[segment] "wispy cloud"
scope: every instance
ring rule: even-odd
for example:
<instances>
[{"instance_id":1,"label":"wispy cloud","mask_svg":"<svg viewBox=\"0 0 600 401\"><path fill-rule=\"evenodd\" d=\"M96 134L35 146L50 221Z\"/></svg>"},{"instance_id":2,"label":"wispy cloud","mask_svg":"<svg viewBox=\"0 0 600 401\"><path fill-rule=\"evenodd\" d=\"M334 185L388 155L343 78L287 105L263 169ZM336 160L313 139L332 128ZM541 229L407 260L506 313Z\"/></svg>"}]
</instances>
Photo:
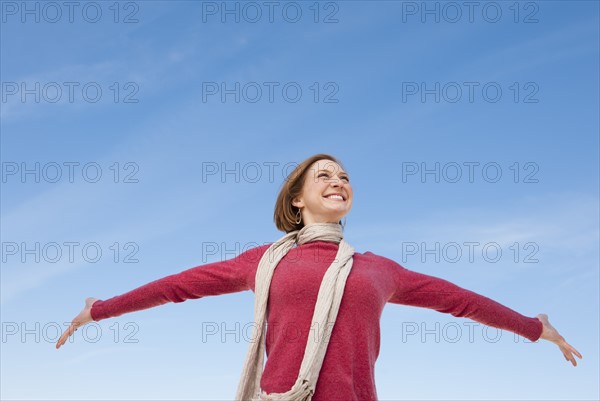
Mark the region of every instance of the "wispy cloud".
<instances>
[{"instance_id":1,"label":"wispy cloud","mask_svg":"<svg viewBox=\"0 0 600 401\"><path fill-rule=\"evenodd\" d=\"M64 64L57 68L40 70L30 74L15 76L3 76L3 96L7 99L2 99L1 117L4 124L13 123L26 119L52 116L57 112L79 113L93 108L108 107L127 101L149 101L154 95L179 83L183 83L201 72L200 64L192 61L198 57L193 44L189 38L181 43L155 49L141 60L132 60L130 54L145 53L146 46L133 43L122 58L114 54L100 61L87 63L72 62L68 54L64 56ZM188 64L193 62L193 67Z\"/></svg>"},{"instance_id":2,"label":"wispy cloud","mask_svg":"<svg viewBox=\"0 0 600 401\"><path fill-rule=\"evenodd\" d=\"M81 63L67 64L52 70L42 70L35 73L16 77L3 77L3 86L7 89L4 94L6 99L2 99L2 110L0 116L4 123L10 123L38 115L45 115L60 106L63 110L66 106L71 113L82 110L91 103L84 100L82 90L85 85L90 84L89 99L100 96L99 101L106 103L111 101L109 87L116 78L120 81L133 79L132 75L126 72L124 66L113 60L85 64ZM98 95L94 89L99 86L104 92Z\"/></svg>"},{"instance_id":3,"label":"wispy cloud","mask_svg":"<svg viewBox=\"0 0 600 401\"><path fill-rule=\"evenodd\" d=\"M139 245L193 224L201 224L206 218L221 214L226 216L230 208L238 199L248 196L259 188L251 188L241 198L239 188L234 185L222 185L218 182L198 185L201 181L200 170L185 177L175 164L156 163L157 157L164 157L165 153L171 151L165 144L169 135L160 124L155 126L154 137L141 143L133 139L124 141L112 151L97 161L100 166L109 166L116 160L136 160L142 170L140 182L127 188L107 180L92 184L86 182L72 183L59 183L47 190L24 199L11 209L4 207L2 211L2 243L15 242L20 246L25 241L27 249L32 249L36 241L43 245L49 242L75 241L80 244L99 243L105 252L116 241L134 241ZM89 266L80 256L75 262L69 260L66 246L58 263L35 263L35 255L28 255L25 263L21 263L20 250L17 255L7 256L7 263L2 263L2 304L29 290L42 286L53 278ZM132 205L123 209L120 205ZM81 245L76 250L81 253Z\"/></svg>"},{"instance_id":4,"label":"wispy cloud","mask_svg":"<svg viewBox=\"0 0 600 401\"><path fill-rule=\"evenodd\" d=\"M365 245L397 254L402 250L402 243L413 242L421 243L477 241L483 243L492 241L498 243L504 250L514 243L534 242L542 245L549 254L577 257L590 257L597 252L600 239L600 233L597 223L599 218L598 199L586 194L555 194L518 199L506 204L506 208L500 210L496 209L472 208L433 213L417 221L406 221L389 224L378 222L373 225L363 224L353 230L353 235Z\"/></svg>"},{"instance_id":5,"label":"wispy cloud","mask_svg":"<svg viewBox=\"0 0 600 401\"><path fill-rule=\"evenodd\" d=\"M586 21L580 21L548 31L542 31L536 35L521 42L510 42L506 47L494 47L486 54L471 60L463 66L464 72L472 76L485 76L489 79L502 79L515 76L524 71L533 71L541 66L587 54L597 53L597 41L590 40L597 31L597 19L593 18ZM508 64L506 60L512 60Z\"/></svg>"}]
</instances>

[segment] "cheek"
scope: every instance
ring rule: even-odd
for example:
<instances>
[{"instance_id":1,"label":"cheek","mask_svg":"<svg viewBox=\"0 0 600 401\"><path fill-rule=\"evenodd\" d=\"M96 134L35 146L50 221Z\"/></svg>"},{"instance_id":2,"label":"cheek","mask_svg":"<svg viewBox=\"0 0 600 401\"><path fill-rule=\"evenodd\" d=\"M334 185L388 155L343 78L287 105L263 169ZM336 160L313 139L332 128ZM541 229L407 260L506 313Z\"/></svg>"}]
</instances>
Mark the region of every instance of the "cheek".
<instances>
[{"instance_id":1,"label":"cheek","mask_svg":"<svg viewBox=\"0 0 600 401\"><path fill-rule=\"evenodd\" d=\"M318 183L313 183L315 184L311 186L312 195L313 194L315 198L323 197L321 196L326 192L327 188L327 185L323 185L322 181Z\"/></svg>"},{"instance_id":2,"label":"cheek","mask_svg":"<svg viewBox=\"0 0 600 401\"><path fill-rule=\"evenodd\" d=\"M321 193L315 188L313 188L313 190L308 198L311 203L314 204L319 203L322 199Z\"/></svg>"}]
</instances>

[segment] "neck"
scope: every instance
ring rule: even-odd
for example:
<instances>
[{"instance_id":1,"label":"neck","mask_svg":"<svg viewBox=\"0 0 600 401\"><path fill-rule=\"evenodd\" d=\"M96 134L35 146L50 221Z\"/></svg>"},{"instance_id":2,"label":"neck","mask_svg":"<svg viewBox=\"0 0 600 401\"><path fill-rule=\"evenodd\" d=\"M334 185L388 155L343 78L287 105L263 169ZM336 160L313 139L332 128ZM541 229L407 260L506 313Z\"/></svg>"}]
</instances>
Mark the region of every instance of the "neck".
<instances>
[{"instance_id":1,"label":"neck","mask_svg":"<svg viewBox=\"0 0 600 401\"><path fill-rule=\"evenodd\" d=\"M337 223L312 223L305 226L296 233L296 242L299 246L304 243L316 241L329 241L339 243L343 238L342 226Z\"/></svg>"}]
</instances>

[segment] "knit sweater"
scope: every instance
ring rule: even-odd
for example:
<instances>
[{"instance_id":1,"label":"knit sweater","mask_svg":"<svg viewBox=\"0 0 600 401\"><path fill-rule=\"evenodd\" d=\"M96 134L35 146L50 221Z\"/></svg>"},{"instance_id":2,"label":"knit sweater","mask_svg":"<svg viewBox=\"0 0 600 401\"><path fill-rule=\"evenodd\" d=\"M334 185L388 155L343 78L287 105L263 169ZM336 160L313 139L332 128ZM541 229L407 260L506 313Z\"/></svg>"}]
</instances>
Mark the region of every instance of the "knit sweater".
<instances>
[{"instance_id":1,"label":"knit sweater","mask_svg":"<svg viewBox=\"0 0 600 401\"><path fill-rule=\"evenodd\" d=\"M538 340L542 331L542 322L536 318L527 317L486 297L460 287L446 280L409 270L392 260L369 252L354 252L353 266L347 280L342 300L313 397L313 401L358 401L377 400L374 369L380 347L380 318L386 302L427 308L472 320L520 335L532 341ZM267 307L266 361L260 387L268 393L281 393L290 389L297 378L307 341L314 341L321 328L310 326L320 284L327 269L336 256L338 243L324 241L314 241L292 248L276 267L272 279ZM91 309L92 320L96 321L168 303L255 289L255 274L261 257L271 244L267 244L250 249L231 259L201 265L154 281L124 294L105 300L96 300Z\"/></svg>"}]
</instances>

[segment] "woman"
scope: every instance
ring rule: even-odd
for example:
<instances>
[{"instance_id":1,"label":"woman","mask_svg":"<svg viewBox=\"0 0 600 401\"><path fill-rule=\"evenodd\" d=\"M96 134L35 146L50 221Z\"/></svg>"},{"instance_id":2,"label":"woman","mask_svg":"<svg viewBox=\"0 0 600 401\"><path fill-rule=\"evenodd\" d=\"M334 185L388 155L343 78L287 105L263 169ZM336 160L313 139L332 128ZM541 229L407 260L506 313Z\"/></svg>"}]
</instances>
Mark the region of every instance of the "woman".
<instances>
[{"instance_id":1,"label":"woman","mask_svg":"<svg viewBox=\"0 0 600 401\"><path fill-rule=\"evenodd\" d=\"M229 260L202 265L152 282L127 293L107 300L87 299L85 307L58 341L55 348L62 346L78 327L88 323L171 302L248 290L255 291L255 331L246 360L236 398L240 400L256 399L329 401L334 400L377 400L373 369L379 352L379 320L386 302L429 308L458 317L466 317L484 324L516 333L533 341L545 339L558 345L566 360L576 366L575 354L581 359L581 354L568 343L549 322L546 314L540 314L535 318L524 316L488 298L457 286L445 280L406 269L394 261L370 252L358 253L343 239L341 221L352 208L353 194L349 178L340 161L328 154L317 154L302 162L284 183L276 201L274 216L276 227L287 234L276 242L251 249ZM267 360L263 370L263 350L266 346Z\"/></svg>"}]
</instances>

